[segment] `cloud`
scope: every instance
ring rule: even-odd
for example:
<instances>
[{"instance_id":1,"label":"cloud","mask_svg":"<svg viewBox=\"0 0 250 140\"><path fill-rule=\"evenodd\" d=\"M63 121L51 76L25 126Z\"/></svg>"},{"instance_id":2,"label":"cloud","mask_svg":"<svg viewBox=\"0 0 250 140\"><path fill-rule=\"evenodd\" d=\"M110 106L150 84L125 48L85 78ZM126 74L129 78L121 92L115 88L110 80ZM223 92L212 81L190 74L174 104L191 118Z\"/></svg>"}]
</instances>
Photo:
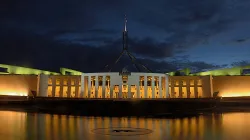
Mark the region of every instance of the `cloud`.
<instances>
[{"instance_id":1,"label":"cloud","mask_svg":"<svg viewBox=\"0 0 250 140\"><path fill-rule=\"evenodd\" d=\"M249 8L249 2L244 1L238 2L242 6L235 6L236 4L234 5L228 1L224 0L202 0L204 1L196 0L187 1L185 0L180 0L176 1L160 1L152 3L150 8L147 6L140 6L138 14L133 14L132 19L144 25L146 24L150 27L154 27L163 30L167 33L171 33L171 35L166 37L166 41L172 44L180 45L186 48L191 47L208 40L207 39L214 36L219 33L231 30L233 25L237 22L246 21L250 17L243 13L247 13L250 12L250 10L245 7L244 10L240 10L245 3ZM232 7L239 7L237 8L227 8L231 6Z\"/></svg>"},{"instance_id":2,"label":"cloud","mask_svg":"<svg viewBox=\"0 0 250 140\"><path fill-rule=\"evenodd\" d=\"M117 36L118 22L122 24L122 20L124 13L128 14L129 22L138 22L146 28L158 29L166 32L169 36L166 35L166 43L172 46L183 46L183 48L179 48L179 50L184 50L197 44L205 41L214 35L229 29L233 23L249 19L246 13L250 12L248 7L250 3L245 0L240 0L238 2L223 0L194 0L188 1L184 0L170 1L161 0L157 1L139 0L135 1L131 0L119 0L121 1L109 0L104 2L100 0L90 0L80 1L74 0L70 1L62 0L55 0L52 2L47 0L39 1L26 0L25 3L15 0L5 1L5 8L1 8L4 21L11 25L16 27L29 28L35 32L47 32L50 36L54 31L54 36L61 36L67 34L76 34L74 35L85 33L98 35L101 34ZM81 39L85 39L84 35Z\"/></svg>"},{"instance_id":3,"label":"cloud","mask_svg":"<svg viewBox=\"0 0 250 140\"><path fill-rule=\"evenodd\" d=\"M91 29L87 30L87 33L92 33L101 34L108 35L108 34L112 35L117 34L117 31L109 29L108 29L94 28L96 29Z\"/></svg>"},{"instance_id":4,"label":"cloud","mask_svg":"<svg viewBox=\"0 0 250 140\"><path fill-rule=\"evenodd\" d=\"M96 17L90 12L87 11L91 8L83 1L75 1L77 0L69 1L63 0L57 1L59 0L51 1L47 0L39 1L27 0L23 2L15 0L11 0L9 1L5 1L6 5L3 11L4 15L2 16L6 24L10 24L15 27L30 28L35 31L40 31L45 29L53 31L56 30L66 30L75 31L86 30L92 27L96 24Z\"/></svg>"},{"instance_id":5,"label":"cloud","mask_svg":"<svg viewBox=\"0 0 250 140\"><path fill-rule=\"evenodd\" d=\"M129 20L130 31L142 36L133 37L129 39L129 49L134 55L138 57L138 61L142 62L157 71L170 71L185 67L192 67L199 70L223 67L203 62L191 62L188 55L184 56L182 55L192 47L200 43L217 34L231 29L234 23L249 20L249 2L245 0L238 2L223 0L194 0L188 1L184 0L170 1L161 0L157 1L139 0L122 0L118 1L112 0L105 1L97 0L73 1L59 0L50 1L46 0L40 1L26 0L24 3L16 0L4 0L0 6L1 26L0 34L1 38L1 48L6 52L11 52L0 56L2 63L25 64L46 69L57 68L62 66L80 70L86 72L101 71L105 65L113 63L121 51L122 47L121 33L120 30L123 25L123 16L125 12ZM122 64L130 64L125 56L121 61L117 69L125 66ZM247 42L244 38L236 42ZM146 35L144 29L150 30ZM178 58L173 60L169 58ZM160 38L165 38L165 40L159 39ZM156 40L162 40L161 42Z\"/></svg>"},{"instance_id":6,"label":"cloud","mask_svg":"<svg viewBox=\"0 0 250 140\"><path fill-rule=\"evenodd\" d=\"M131 51L139 56L146 58L161 59L173 56L174 54L174 48L168 44L166 43L156 42L154 39L150 38L145 38L143 39L131 39L129 40L130 48L129 48Z\"/></svg>"},{"instance_id":7,"label":"cloud","mask_svg":"<svg viewBox=\"0 0 250 140\"><path fill-rule=\"evenodd\" d=\"M89 45L68 44L64 43L58 42L49 38L35 34L22 32L22 34L16 29L14 33L9 31L9 34L2 35L0 40L0 44L2 52L9 52L7 53L3 53L0 57L0 63L12 64L16 65L25 66L47 70L58 71L60 67L66 67L78 70L85 72L95 72L106 71L105 66L109 64L109 69L122 51L122 44L121 40L116 40L111 43L101 46L97 47ZM151 69L155 72L162 72L173 71L184 66L194 66L199 69L203 69L215 66L211 65L202 62L198 62L164 61L154 60L157 58L163 57L163 53L161 51L153 52L154 47L151 48L151 45L143 47L148 51L143 51L139 53L133 51L133 55L139 55L152 56L152 58L137 58L139 62L145 65ZM130 71L135 71L135 68L131 62L128 56L124 56L118 64L114 67L113 71L120 71L124 67L128 67ZM134 41L138 46L142 46L139 41ZM155 41L152 40L145 44L149 44ZM157 54L158 52L159 56L153 56Z\"/></svg>"},{"instance_id":8,"label":"cloud","mask_svg":"<svg viewBox=\"0 0 250 140\"><path fill-rule=\"evenodd\" d=\"M234 62L230 65L233 67L243 66L247 66L250 65L250 61L246 61L244 60L242 61Z\"/></svg>"}]
</instances>

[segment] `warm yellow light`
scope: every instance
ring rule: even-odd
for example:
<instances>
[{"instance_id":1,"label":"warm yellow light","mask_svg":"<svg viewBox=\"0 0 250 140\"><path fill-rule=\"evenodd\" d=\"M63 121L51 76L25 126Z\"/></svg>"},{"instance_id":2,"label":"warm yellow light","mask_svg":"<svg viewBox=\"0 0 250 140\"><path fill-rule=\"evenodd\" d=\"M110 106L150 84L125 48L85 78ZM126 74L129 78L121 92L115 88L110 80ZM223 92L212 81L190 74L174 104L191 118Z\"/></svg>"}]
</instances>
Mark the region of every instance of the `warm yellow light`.
<instances>
[{"instance_id":1,"label":"warm yellow light","mask_svg":"<svg viewBox=\"0 0 250 140\"><path fill-rule=\"evenodd\" d=\"M243 97L250 96L250 92L248 93L225 93L221 94L221 97Z\"/></svg>"},{"instance_id":2,"label":"warm yellow light","mask_svg":"<svg viewBox=\"0 0 250 140\"><path fill-rule=\"evenodd\" d=\"M29 94L26 92L11 92L5 91L7 92L0 92L0 95L4 95L13 96L26 96Z\"/></svg>"}]
</instances>

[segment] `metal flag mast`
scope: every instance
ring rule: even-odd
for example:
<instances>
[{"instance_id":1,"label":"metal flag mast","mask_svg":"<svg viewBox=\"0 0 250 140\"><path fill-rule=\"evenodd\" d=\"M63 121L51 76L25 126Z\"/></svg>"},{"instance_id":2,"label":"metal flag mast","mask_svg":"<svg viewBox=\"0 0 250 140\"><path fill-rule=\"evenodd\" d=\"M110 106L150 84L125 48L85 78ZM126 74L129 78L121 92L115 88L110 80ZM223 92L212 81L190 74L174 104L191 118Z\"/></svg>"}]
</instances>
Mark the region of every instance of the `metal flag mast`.
<instances>
[{"instance_id":1,"label":"metal flag mast","mask_svg":"<svg viewBox=\"0 0 250 140\"><path fill-rule=\"evenodd\" d=\"M125 20L123 35L123 49L119 56L116 60L112 67L109 70L110 73L112 69L114 65L115 65L119 62L120 58L124 55L128 55L129 58L136 68L138 72L142 72L141 71L138 66L139 65L148 72L153 72L150 69L136 61L136 59L128 50L128 38L127 23L127 19L125 14Z\"/></svg>"}]
</instances>

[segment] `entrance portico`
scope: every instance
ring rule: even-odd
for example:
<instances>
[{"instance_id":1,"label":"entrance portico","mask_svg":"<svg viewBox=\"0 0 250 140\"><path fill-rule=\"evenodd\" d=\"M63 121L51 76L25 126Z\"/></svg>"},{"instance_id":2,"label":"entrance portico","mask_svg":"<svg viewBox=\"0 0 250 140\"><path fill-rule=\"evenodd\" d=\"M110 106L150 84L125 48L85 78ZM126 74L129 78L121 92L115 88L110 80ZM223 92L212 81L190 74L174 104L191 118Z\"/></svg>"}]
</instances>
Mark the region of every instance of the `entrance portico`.
<instances>
[{"instance_id":1,"label":"entrance portico","mask_svg":"<svg viewBox=\"0 0 250 140\"><path fill-rule=\"evenodd\" d=\"M168 94L168 77L166 74L148 73L135 72L129 73L110 72L106 73L86 73L82 74L81 79L81 92L83 96L83 98L166 98Z\"/></svg>"}]
</instances>

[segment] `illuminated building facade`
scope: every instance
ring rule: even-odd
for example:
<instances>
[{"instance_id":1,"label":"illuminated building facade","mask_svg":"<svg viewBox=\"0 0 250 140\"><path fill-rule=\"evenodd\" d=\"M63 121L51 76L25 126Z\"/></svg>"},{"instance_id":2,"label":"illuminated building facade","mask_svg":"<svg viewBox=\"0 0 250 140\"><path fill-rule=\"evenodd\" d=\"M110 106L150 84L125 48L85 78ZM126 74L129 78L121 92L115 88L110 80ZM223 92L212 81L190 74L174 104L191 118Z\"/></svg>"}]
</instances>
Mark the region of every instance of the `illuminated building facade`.
<instances>
[{"instance_id":1,"label":"illuminated building facade","mask_svg":"<svg viewBox=\"0 0 250 140\"><path fill-rule=\"evenodd\" d=\"M213 97L213 92L219 92L219 96L226 97L246 96L250 96L250 76L246 75L227 76L223 75L217 76L208 75L204 76L169 76L168 74L135 72L127 73L112 72L102 73L83 73L69 69L63 68L57 73L48 72L48 74L44 74L43 70L37 70L33 71L29 68L22 70L23 67L12 66L8 65L0 65L0 69L3 66L8 66L7 71L13 71L9 73L0 74L0 95L23 96L27 96L33 91L37 92L37 96L46 97L84 98L196 98ZM24 71L28 69L30 71ZM37 72L41 73L36 74Z\"/></svg>"},{"instance_id":2,"label":"illuminated building facade","mask_svg":"<svg viewBox=\"0 0 250 140\"><path fill-rule=\"evenodd\" d=\"M212 76L169 76L169 93L171 98L197 98L208 97L212 97L213 91Z\"/></svg>"},{"instance_id":3,"label":"illuminated building facade","mask_svg":"<svg viewBox=\"0 0 250 140\"><path fill-rule=\"evenodd\" d=\"M168 75L164 74L148 73L142 73L136 72L128 73L110 72L105 73L84 73L80 76L71 76L39 75L38 78L39 82L38 87L38 95L44 97L65 97L86 98L169 98L168 89Z\"/></svg>"}]
</instances>

